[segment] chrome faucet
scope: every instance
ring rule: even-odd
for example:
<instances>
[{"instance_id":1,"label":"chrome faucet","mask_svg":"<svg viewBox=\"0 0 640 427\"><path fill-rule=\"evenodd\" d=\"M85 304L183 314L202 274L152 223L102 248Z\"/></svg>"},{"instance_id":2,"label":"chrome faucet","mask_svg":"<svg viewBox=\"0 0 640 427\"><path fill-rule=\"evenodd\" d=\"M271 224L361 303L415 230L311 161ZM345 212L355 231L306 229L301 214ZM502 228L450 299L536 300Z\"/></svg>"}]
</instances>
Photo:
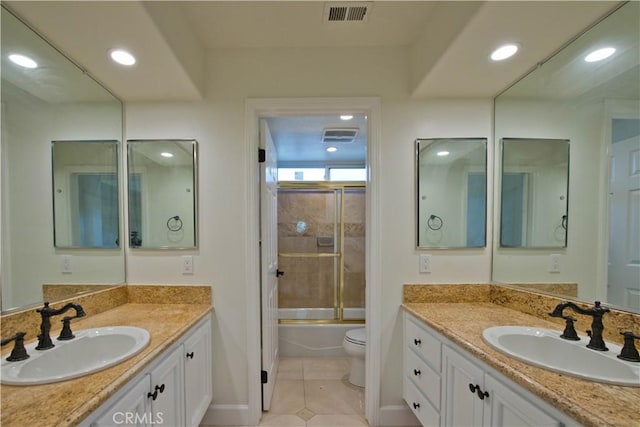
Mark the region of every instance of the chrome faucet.
<instances>
[{"instance_id":1,"label":"chrome faucet","mask_svg":"<svg viewBox=\"0 0 640 427\"><path fill-rule=\"evenodd\" d=\"M36 310L41 316L42 320L40 328L41 333L38 337L38 345L36 346L36 350L45 350L55 346L49 336L51 328L50 317L57 315L62 314L72 308L76 311L76 316L72 317L65 317L63 321L64 327L59 339L69 339L73 338L69 325L71 319L85 316L85 312L81 305L72 302L65 305L59 309L53 309L49 307L49 302L44 302L44 307Z\"/></svg>"},{"instance_id":2,"label":"chrome faucet","mask_svg":"<svg viewBox=\"0 0 640 427\"><path fill-rule=\"evenodd\" d=\"M587 309L583 309L571 301L559 303L552 312L548 314L552 317L560 317L566 319L568 318L563 315L563 310L568 307L572 309L575 313L592 316L591 330L587 330L587 333L590 338L590 341L587 347L599 351L608 351L603 339L602 334L604 327L602 322L602 318L605 313L611 311L607 308L601 306L601 301L595 301L594 307ZM567 335L566 329L563 335ZM573 322L567 322L569 323L573 324Z\"/></svg>"}]
</instances>

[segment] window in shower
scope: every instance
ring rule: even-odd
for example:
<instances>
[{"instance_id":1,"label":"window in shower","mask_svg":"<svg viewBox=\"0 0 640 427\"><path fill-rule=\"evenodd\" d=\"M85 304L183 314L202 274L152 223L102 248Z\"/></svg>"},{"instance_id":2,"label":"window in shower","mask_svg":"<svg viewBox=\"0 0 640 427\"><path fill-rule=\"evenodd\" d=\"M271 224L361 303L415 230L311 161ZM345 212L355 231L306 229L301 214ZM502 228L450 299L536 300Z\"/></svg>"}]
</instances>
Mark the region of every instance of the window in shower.
<instances>
[{"instance_id":1,"label":"window in shower","mask_svg":"<svg viewBox=\"0 0 640 427\"><path fill-rule=\"evenodd\" d=\"M340 321L359 321L365 319L365 187L360 184L348 185L323 182L299 184L281 182L278 194L278 225L279 269L286 273L279 280L279 298L280 318L287 320L307 320L333 322Z\"/></svg>"}]
</instances>

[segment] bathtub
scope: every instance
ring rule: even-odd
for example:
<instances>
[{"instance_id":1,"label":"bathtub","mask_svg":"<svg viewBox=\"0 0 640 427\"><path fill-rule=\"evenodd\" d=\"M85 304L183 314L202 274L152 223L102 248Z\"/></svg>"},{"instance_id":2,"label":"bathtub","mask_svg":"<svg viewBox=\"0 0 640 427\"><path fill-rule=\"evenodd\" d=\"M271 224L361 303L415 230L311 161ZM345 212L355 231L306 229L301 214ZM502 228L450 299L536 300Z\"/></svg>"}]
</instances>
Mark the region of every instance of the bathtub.
<instances>
[{"instance_id":1,"label":"bathtub","mask_svg":"<svg viewBox=\"0 0 640 427\"><path fill-rule=\"evenodd\" d=\"M343 338L347 330L364 327L364 324L303 324L280 324L278 328L279 340L279 351L281 356L286 357L347 357L342 345ZM324 319L329 320L333 318L333 309L310 309L304 308L292 309L282 308L278 310L280 319L293 319L297 320L314 319ZM350 308L344 310L344 319L365 319L365 308Z\"/></svg>"}]
</instances>

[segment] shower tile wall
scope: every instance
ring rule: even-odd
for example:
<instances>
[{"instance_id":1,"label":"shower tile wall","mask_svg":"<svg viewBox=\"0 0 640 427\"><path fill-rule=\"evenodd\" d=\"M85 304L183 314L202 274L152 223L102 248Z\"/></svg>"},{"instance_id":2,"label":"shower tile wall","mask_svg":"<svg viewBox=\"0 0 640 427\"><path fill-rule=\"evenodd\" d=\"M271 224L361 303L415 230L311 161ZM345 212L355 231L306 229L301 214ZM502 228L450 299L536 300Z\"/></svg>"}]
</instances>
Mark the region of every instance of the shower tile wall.
<instances>
[{"instance_id":1,"label":"shower tile wall","mask_svg":"<svg viewBox=\"0 0 640 427\"><path fill-rule=\"evenodd\" d=\"M333 190L280 190L278 196L278 251L282 254L305 254L334 253L333 245L325 246L318 241L318 237L330 238L340 231L339 224L334 224L334 219L340 217ZM279 280L279 308L333 308L335 299L336 285L339 279L339 257L295 257L279 256L279 269L286 273ZM344 206L345 234L345 278L344 307L364 307L364 242L365 192L361 191L350 191L345 194Z\"/></svg>"},{"instance_id":2,"label":"shower tile wall","mask_svg":"<svg viewBox=\"0 0 640 427\"><path fill-rule=\"evenodd\" d=\"M365 190L346 190L344 198L344 221L345 225L344 248L344 307L352 308L365 307Z\"/></svg>"}]
</instances>

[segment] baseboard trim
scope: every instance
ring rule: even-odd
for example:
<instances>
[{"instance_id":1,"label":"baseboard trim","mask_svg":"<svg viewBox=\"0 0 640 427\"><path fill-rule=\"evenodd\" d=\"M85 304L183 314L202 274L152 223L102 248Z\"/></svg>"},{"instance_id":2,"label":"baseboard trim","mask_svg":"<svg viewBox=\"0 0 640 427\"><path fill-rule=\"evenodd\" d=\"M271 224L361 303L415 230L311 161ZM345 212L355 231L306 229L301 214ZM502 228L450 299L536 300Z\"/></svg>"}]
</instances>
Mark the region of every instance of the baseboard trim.
<instances>
[{"instance_id":1,"label":"baseboard trim","mask_svg":"<svg viewBox=\"0 0 640 427\"><path fill-rule=\"evenodd\" d=\"M420 426L420 423L408 406L404 405L387 405L381 407L379 412L380 416L379 419L380 423L380 427Z\"/></svg>"},{"instance_id":2,"label":"baseboard trim","mask_svg":"<svg viewBox=\"0 0 640 427\"><path fill-rule=\"evenodd\" d=\"M249 411L248 405L228 405L221 404L217 405L210 405L201 422L201 426L245 426L252 425L249 421Z\"/></svg>"}]
</instances>

